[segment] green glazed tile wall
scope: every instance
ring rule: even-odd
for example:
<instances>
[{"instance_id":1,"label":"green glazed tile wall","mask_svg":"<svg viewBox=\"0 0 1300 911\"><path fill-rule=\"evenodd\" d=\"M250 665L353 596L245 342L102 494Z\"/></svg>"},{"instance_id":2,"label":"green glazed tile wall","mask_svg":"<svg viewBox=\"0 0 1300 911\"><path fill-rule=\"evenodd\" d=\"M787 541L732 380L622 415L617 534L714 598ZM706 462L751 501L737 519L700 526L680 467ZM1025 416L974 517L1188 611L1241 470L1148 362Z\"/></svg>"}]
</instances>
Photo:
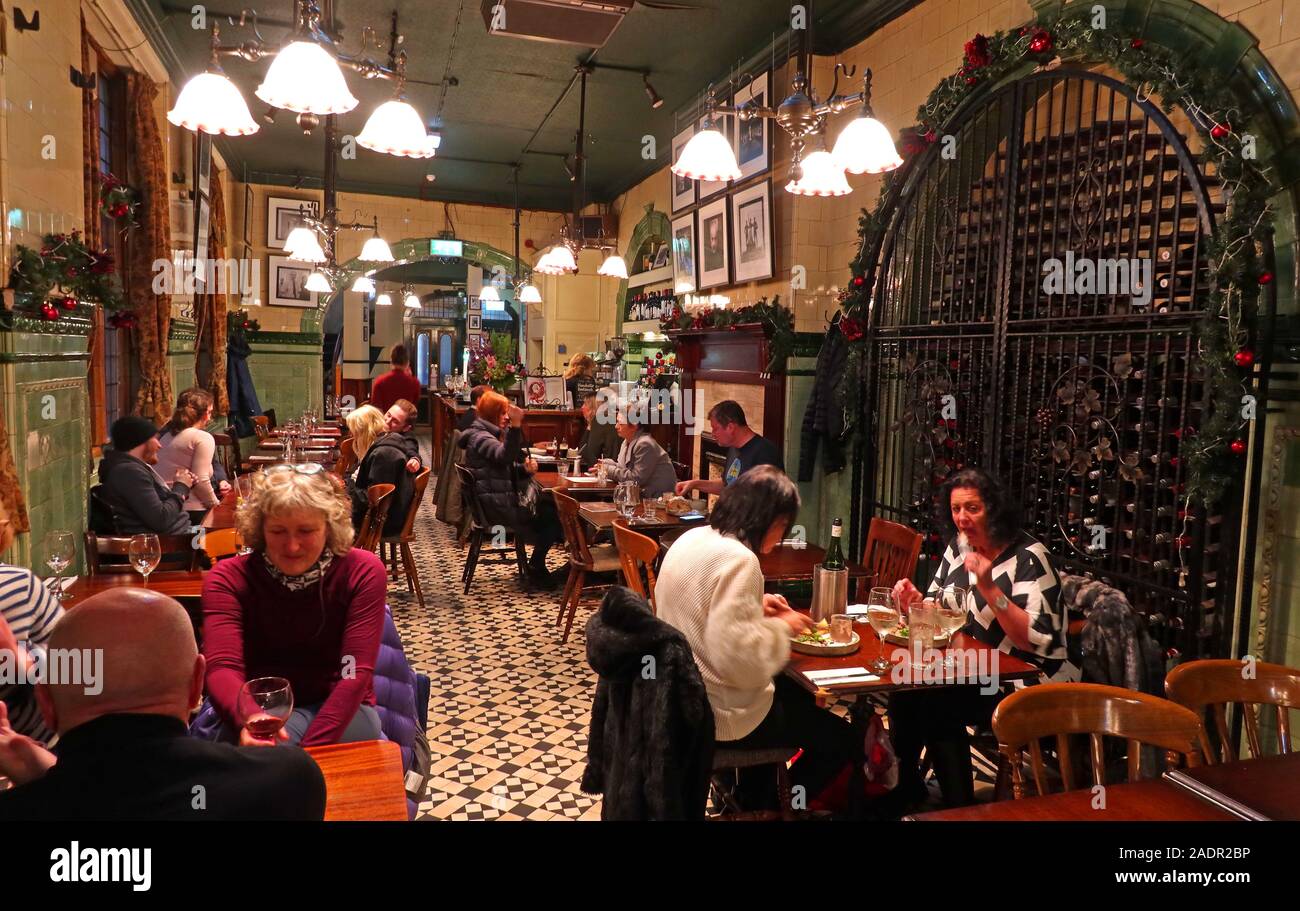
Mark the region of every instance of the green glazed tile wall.
<instances>
[{"instance_id":1,"label":"green glazed tile wall","mask_svg":"<svg viewBox=\"0 0 1300 911\"><path fill-rule=\"evenodd\" d=\"M248 364L259 402L263 410L275 409L278 420L283 421L300 415L307 408L321 409L323 402L321 345L275 342L264 342L254 339L250 342L252 349Z\"/></svg>"}]
</instances>

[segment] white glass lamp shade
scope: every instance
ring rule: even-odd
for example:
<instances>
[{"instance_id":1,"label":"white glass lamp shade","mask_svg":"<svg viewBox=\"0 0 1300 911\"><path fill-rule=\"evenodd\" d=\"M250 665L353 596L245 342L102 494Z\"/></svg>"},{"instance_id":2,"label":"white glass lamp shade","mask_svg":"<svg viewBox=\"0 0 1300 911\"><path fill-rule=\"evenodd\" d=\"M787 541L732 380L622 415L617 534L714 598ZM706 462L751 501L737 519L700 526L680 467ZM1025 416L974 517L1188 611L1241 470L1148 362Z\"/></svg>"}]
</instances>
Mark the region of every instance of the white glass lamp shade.
<instances>
[{"instance_id":1,"label":"white glass lamp shade","mask_svg":"<svg viewBox=\"0 0 1300 911\"><path fill-rule=\"evenodd\" d=\"M387 293L380 293L377 297L375 301L376 306L386 306L384 307L392 306L392 301L391 296Z\"/></svg>"},{"instance_id":2,"label":"white glass lamp shade","mask_svg":"<svg viewBox=\"0 0 1300 911\"><path fill-rule=\"evenodd\" d=\"M626 279L629 277L626 263L622 257L616 254L613 254L606 258L598 271L600 275L622 279Z\"/></svg>"},{"instance_id":3,"label":"white glass lamp shade","mask_svg":"<svg viewBox=\"0 0 1300 911\"><path fill-rule=\"evenodd\" d=\"M291 231L285 243L285 251L289 259L293 261L313 263L319 263L326 262L327 258L313 230L300 226Z\"/></svg>"},{"instance_id":4,"label":"white glass lamp shade","mask_svg":"<svg viewBox=\"0 0 1300 911\"><path fill-rule=\"evenodd\" d=\"M367 293L374 293L375 287L373 279L364 274L357 277L351 288L352 292Z\"/></svg>"},{"instance_id":5,"label":"white glass lamp shade","mask_svg":"<svg viewBox=\"0 0 1300 911\"><path fill-rule=\"evenodd\" d=\"M479 296L479 301L484 304L491 303L501 303L501 298L497 289L494 285L488 284L481 289Z\"/></svg>"},{"instance_id":6,"label":"white glass lamp shade","mask_svg":"<svg viewBox=\"0 0 1300 911\"><path fill-rule=\"evenodd\" d=\"M336 60L320 45L307 41L295 41L281 49L270 64L264 80L256 90L257 97L270 105L300 113L323 115L345 113L355 108L359 102L350 92Z\"/></svg>"},{"instance_id":7,"label":"white glass lamp shade","mask_svg":"<svg viewBox=\"0 0 1300 911\"><path fill-rule=\"evenodd\" d=\"M305 290L312 292L327 293L331 293L333 290L328 280L323 273L314 270L309 276L304 285Z\"/></svg>"},{"instance_id":8,"label":"white glass lamp shade","mask_svg":"<svg viewBox=\"0 0 1300 911\"><path fill-rule=\"evenodd\" d=\"M394 258L388 244L381 237L373 236L364 243L359 259L369 262L393 262Z\"/></svg>"},{"instance_id":9,"label":"white glass lamp shade","mask_svg":"<svg viewBox=\"0 0 1300 911\"><path fill-rule=\"evenodd\" d=\"M420 308L421 304L419 297L411 291L405 296L404 303L405 307L412 309L416 309Z\"/></svg>"},{"instance_id":10,"label":"white glass lamp shade","mask_svg":"<svg viewBox=\"0 0 1300 911\"><path fill-rule=\"evenodd\" d=\"M362 132L356 138L357 143L365 148L378 152L402 157L421 158L432 157L437 147L436 138L429 136L419 115L409 103L400 99L392 99L378 106L369 117Z\"/></svg>"},{"instance_id":11,"label":"white glass lamp shade","mask_svg":"<svg viewBox=\"0 0 1300 911\"><path fill-rule=\"evenodd\" d=\"M521 288L519 300L525 304L539 304L544 302L539 290L533 284L526 284Z\"/></svg>"},{"instance_id":12,"label":"white glass lamp shade","mask_svg":"<svg viewBox=\"0 0 1300 911\"><path fill-rule=\"evenodd\" d=\"M721 132L712 127L696 133L683 149L678 161L670 168L674 174L691 179L711 182L737 180L742 176L733 149Z\"/></svg>"},{"instance_id":13,"label":"white glass lamp shade","mask_svg":"<svg viewBox=\"0 0 1300 911\"><path fill-rule=\"evenodd\" d=\"M828 197L849 195L853 190L848 183L843 169L838 165L831 154L822 148L806 156L802 163L803 175L798 181L791 181L786 187L787 192L795 195Z\"/></svg>"},{"instance_id":14,"label":"white glass lamp shade","mask_svg":"<svg viewBox=\"0 0 1300 911\"><path fill-rule=\"evenodd\" d=\"M578 271L578 267L573 252L566 243L561 243L554 247L551 254L553 263L555 268L559 269L561 273L574 273Z\"/></svg>"},{"instance_id":15,"label":"white glass lamp shade","mask_svg":"<svg viewBox=\"0 0 1300 911\"><path fill-rule=\"evenodd\" d=\"M183 88L167 118L171 123L192 131L221 135L238 136L250 135L258 131L260 126L252 119L246 103L236 86L221 72L204 72L189 80Z\"/></svg>"},{"instance_id":16,"label":"white glass lamp shade","mask_svg":"<svg viewBox=\"0 0 1300 911\"><path fill-rule=\"evenodd\" d=\"M845 128L837 139L832 155L838 165L850 174L878 174L893 170L901 166L902 160L886 127L872 116L861 116L853 119Z\"/></svg>"}]
</instances>

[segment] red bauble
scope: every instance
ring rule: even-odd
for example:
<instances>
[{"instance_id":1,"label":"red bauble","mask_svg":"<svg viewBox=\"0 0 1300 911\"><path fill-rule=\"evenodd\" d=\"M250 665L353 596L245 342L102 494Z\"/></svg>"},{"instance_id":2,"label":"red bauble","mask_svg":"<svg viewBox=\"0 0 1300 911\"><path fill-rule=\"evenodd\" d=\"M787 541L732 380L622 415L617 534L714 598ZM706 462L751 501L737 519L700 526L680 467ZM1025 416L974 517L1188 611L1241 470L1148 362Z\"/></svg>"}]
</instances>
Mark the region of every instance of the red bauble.
<instances>
[{"instance_id":1,"label":"red bauble","mask_svg":"<svg viewBox=\"0 0 1300 911\"><path fill-rule=\"evenodd\" d=\"M1029 50L1034 53L1041 53L1052 50L1054 46L1054 41L1050 32L1044 29L1038 29L1033 34L1028 46Z\"/></svg>"},{"instance_id":2,"label":"red bauble","mask_svg":"<svg viewBox=\"0 0 1300 911\"><path fill-rule=\"evenodd\" d=\"M1235 439L1230 444L1230 449L1233 454L1238 456L1246 454L1247 449L1247 445L1245 441L1240 439Z\"/></svg>"},{"instance_id":3,"label":"red bauble","mask_svg":"<svg viewBox=\"0 0 1300 911\"><path fill-rule=\"evenodd\" d=\"M864 277L860 276L855 276L852 281L854 287L862 287L865 283Z\"/></svg>"},{"instance_id":4,"label":"red bauble","mask_svg":"<svg viewBox=\"0 0 1300 911\"><path fill-rule=\"evenodd\" d=\"M1274 277L1273 273L1267 271L1260 274L1257 280L1260 285L1267 285L1272 283Z\"/></svg>"},{"instance_id":5,"label":"red bauble","mask_svg":"<svg viewBox=\"0 0 1300 911\"><path fill-rule=\"evenodd\" d=\"M1144 43L1143 39L1139 38L1133 38L1130 44L1131 48L1136 49L1140 49L1143 47Z\"/></svg>"},{"instance_id":6,"label":"red bauble","mask_svg":"<svg viewBox=\"0 0 1300 911\"><path fill-rule=\"evenodd\" d=\"M937 134L932 130L928 130L924 135L925 142L932 144L937 141Z\"/></svg>"},{"instance_id":7,"label":"red bauble","mask_svg":"<svg viewBox=\"0 0 1300 911\"><path fill-rule=\"evenodd\" d=\"M1229 124L1225 123L1217 123L1211 128L1210 133L1213 138L1219 139L1223 138L1231 133L1231 128Z\"/></svg>"},{"instance_id":8,"label":"red bauble","mask_svg":"<svg viewBox=\"0 0 1300 911\"><path fill-rule=\"evenodd\" d=\"M1168 462L1171 467L1176 469L1180 463L1180 459L1176 456L1169 458Z\"/></svg>"},{"instance_id":9,"label":"red bauble","mask_svg":"<svg viewBox=\"0 0 1300 911\"><path fill-rule=\"evenodd\" d=\"M70 298L64 298L61 302L62 309L70 311L75 309L77 305L77 300Z\"/></svg>"},{"instance_id":10,"label":"red bauble","mask_svg":"<svg viewBox=\"0 0 1300 911\"><path fill-rule=\"evenodd\" d=\"M1234 354L1234 360L1237 366L1244 368L1248 368L1254 365L1255 359L1254 353L1249 349L1243 349Z\"/></svg>"},{"instance_id":11,"label":"red bauble","mask_svg":"<svg viewBox=\"0 0 1300 911\"><path fill-rule=\"evenodd\" d=\"M961 365L960 360L954 359L950 361L950 369L955 371L960 369Z\"/></svg>"},{"instance_id":12,"label":"red bauble","mask_svg":"<svg viewBox=\"0 0 1300 911\"><path fill-rule=\"evenodd\" d=\"M976 34L973 38L964 45L964 55L967 66L973 69L986 66L992 61L987 38L981 34Z\"/></svg>"},{"instance_id":13,"label":"red bauble","mask_svg":"<svg viewBox=\"0 0 1300 911\"><path fill-rule=\"evenodd\" d=\"M41 305L41 310L42 318L47 321L56 321L59 317L59 311L52 303L47 301Z\"/></svg>"},{"instance_id":14,"label":"red bauble","mask_svg":"<svg viewBox=\"0 0 1300 911\"><path fill-rule=\"evenodd\" d=\"M975 76L967 77L965 81L967 85L972 85L977 84L978 80Z\"/></svg>"}]
</instances>

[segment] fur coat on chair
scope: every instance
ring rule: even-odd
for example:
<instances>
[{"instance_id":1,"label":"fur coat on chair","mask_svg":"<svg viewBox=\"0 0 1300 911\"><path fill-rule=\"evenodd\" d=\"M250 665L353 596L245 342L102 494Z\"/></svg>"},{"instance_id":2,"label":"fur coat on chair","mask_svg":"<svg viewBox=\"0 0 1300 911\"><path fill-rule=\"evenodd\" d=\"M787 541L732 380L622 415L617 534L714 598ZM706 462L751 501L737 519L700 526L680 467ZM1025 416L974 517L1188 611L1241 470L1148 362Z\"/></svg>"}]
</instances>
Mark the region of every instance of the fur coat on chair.
<instances>
[{"instance_id":1,"label":"fur coat on chair","mask_svg":"<svg viewBox=\"0 0 1300 911\"><path fill-rule=\"evenodd\" d=\"M702 679L684 635L653 615L646 601L622 586L612 588L586 627L588 661L600 678L592 710L587 766L580 785L585 792L603 794L602 820L702 820L707 800L714 741L714 718Z\"/></svg>"},{"instance_id":2,"label":"fur coat on chair","mask_svg":"<svg viewBox=\"0 0 1300 911\"><path fill-rule=\"evenodd\" d=\"M1163 697L1165 672L1162 649L1149 633L1145 617L1130 605L1123 593L1113 587L1081 576L1063 575L1061 602L1070 610L1087 618L1079 644L1084 682L1117 686Z\"/></svg>"}]
</instances>

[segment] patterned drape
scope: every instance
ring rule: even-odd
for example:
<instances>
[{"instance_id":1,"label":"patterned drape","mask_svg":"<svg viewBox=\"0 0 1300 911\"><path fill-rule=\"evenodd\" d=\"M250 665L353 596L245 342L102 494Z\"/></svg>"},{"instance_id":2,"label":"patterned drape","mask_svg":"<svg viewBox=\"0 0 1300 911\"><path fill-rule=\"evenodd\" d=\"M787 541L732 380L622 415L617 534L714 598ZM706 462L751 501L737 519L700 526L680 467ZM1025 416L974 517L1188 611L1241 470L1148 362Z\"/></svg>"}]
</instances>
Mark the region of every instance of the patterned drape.
<instances>
[{"instance_id":1,"label":"patterned drape","mask_svg":"<svg viewBox=\"0 0 1300 911\"><path fill-rule=\"evenodd\" d=\"M23 493L18 480L16 468L5 427L3 409L0 409L0 503L13 523L15 532L20 533L30 532L30 528Z\"/></svg>"},{"instance_id":2,"label":"patterned drape","mask_svg":"<svg viewBox=\"0 0 1300 911\"><path fill-rule=\"evenodd\" d=\"M138 322L135 338L135 351L139 382L135 411L161 424L169 418L174 400L166 355L169 335L171 300L169 294L154 294L152 289L155 261L171 262L168 179L164 147L154 106L158 88L147 76L130 71L127 75L128 112L128 137L133 153L133 186L139 190L141 198L127 264L130 274L128 297Z\"/></svg>"},{"instance_id":3,"label":"patterned drape","mask_svg":"<svg viewBox=\"0 0 1300 911\"><path fill-rule=\"evenodd\" d=\"M214 396L214 413L228 416L229 406L226 378L226 361L227 299L220 282L213 282L209 292L199 296L196 303L197 339L195 355L198 384ZM208 258L215 263L226 256L227 228L222 181L217 170L214 166L211 172ZM204 371L201 355L206 347L210 352L209 370ZM227 276L234 277L228 270L214 270L218 277Z\"/></svg>"},{"instance_id":4,"label":"patterned drape","mask_svg":"<svg viewBox=\"0 0 1300 911\"><path fill-rule=\"evenodd\" d=\"M99 209L99 164L98 153L99 147L97 99L96 87L82 89L83 167L83 232L86 244L93 249L100 249L103 245L101 238L101 221ZM88 34L85 28L83 13L81 36L81 72L84 76L89 74L95 61Z\"/></svg>"}]
</instances>

